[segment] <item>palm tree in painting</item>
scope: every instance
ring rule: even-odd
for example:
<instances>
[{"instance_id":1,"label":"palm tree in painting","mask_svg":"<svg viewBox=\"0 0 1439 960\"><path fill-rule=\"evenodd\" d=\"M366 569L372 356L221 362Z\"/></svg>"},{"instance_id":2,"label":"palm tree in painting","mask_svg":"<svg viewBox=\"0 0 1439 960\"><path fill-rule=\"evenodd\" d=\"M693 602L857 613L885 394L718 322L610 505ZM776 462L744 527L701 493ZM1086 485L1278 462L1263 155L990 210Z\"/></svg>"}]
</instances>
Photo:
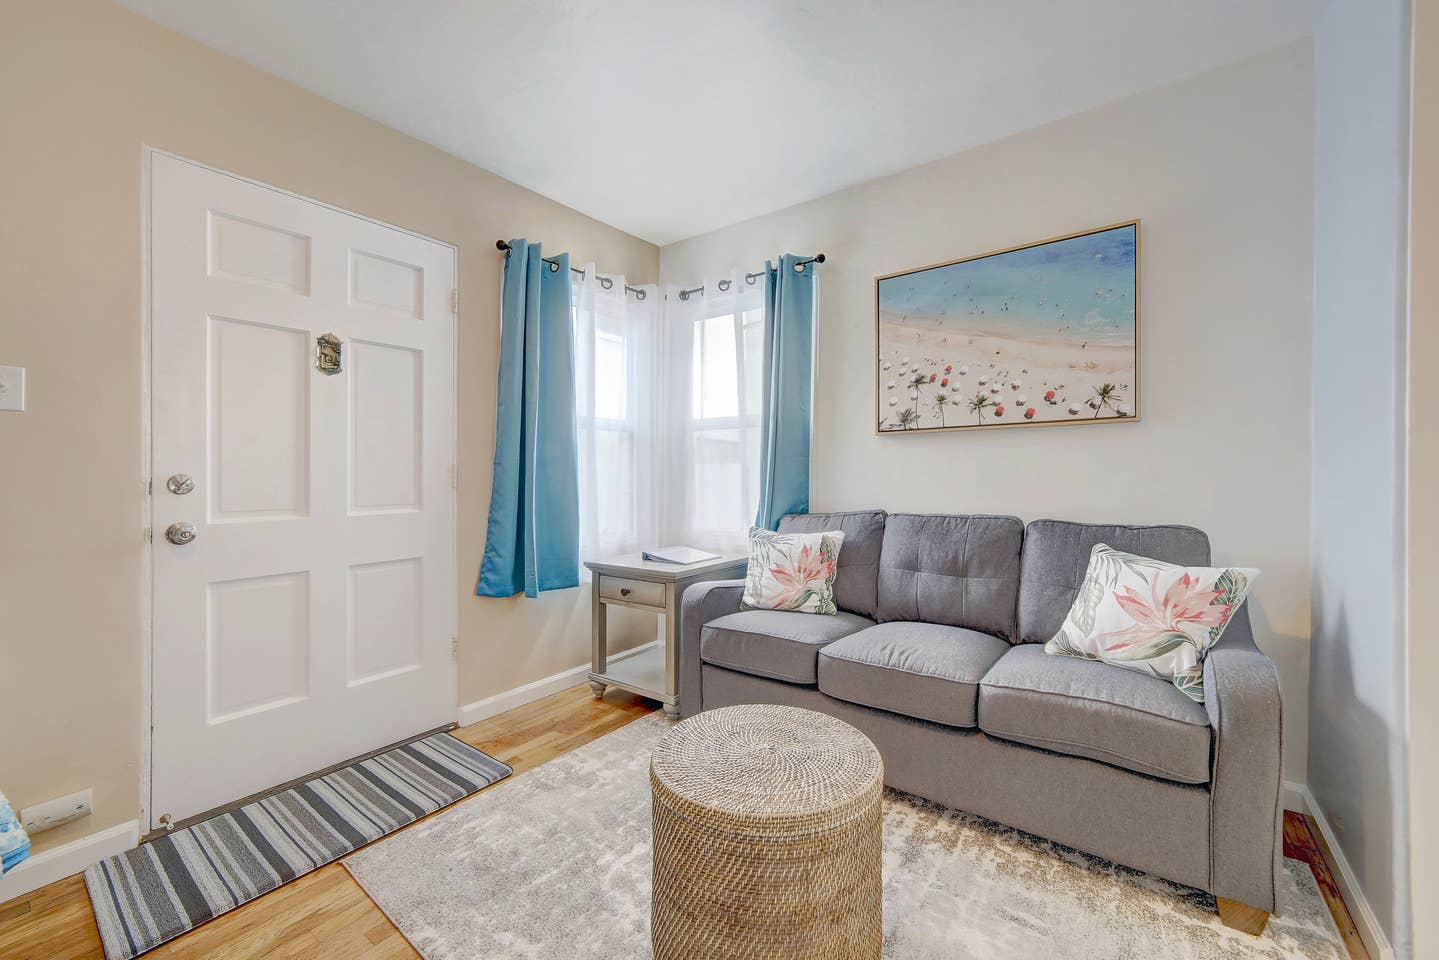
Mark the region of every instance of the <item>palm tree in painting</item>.
<instances>
[{"instance_id":1,"label":"palm tree in painting","mask_svg":"<svg viewBox=\"0 0 1439 960\"><path fill-rule=\"evenodd\" d=\"M898 413L898 422L901 429L913 429L918 426L919 416L915 408L906 408Z\"/></svg>"},{"instance_id":2,"label":"palm tree in painting","mask_svg":"<svg viewBox=\"0 0 1439 960\"><path fill-rule=\"evenodd\" d=\"M982 391L976 393L972 399L968 401L968 407L970 412L976 414L978 423L982 425L984 412L988 408L994 406L994 402L989 395Z\"/></svg>"},{"instance_id":3,"label":"palm tree in painting","mask_svg":"<svg viewBox=\"0 0 1439 960\"><path fill-rule=\"evenodd\" d=\"M1099 417L1102 411L1115 405L1119 401L1118 389L1113 383L1105 383L1100 387L1093 388L1095 395L1090 402L1091 406L1095 409L1095 420Z\"/></svg>"},{"instance_id":4,"label":"palm tree in painting","mask_svg":"<svg viewBox=\"0 0 1439 960\"><path fill-rule=\"evenodd\" d=\"M945 407L952 402L949 394L942 391L935 396L934 401L942 427L946 427L945 418Z\"/></svg>"},{"instance_id":5,"label":"palm tree in painting","mask_svg":"<svg viewBox=\"0 0 1439 960\"><path fill-rule=\"evenodd\" d=\"M912 391L912 395L917 407L919 399L919 389L930 382L928 377L922 373L916 373L908 384Z\"/></svg>"}]
</instances>

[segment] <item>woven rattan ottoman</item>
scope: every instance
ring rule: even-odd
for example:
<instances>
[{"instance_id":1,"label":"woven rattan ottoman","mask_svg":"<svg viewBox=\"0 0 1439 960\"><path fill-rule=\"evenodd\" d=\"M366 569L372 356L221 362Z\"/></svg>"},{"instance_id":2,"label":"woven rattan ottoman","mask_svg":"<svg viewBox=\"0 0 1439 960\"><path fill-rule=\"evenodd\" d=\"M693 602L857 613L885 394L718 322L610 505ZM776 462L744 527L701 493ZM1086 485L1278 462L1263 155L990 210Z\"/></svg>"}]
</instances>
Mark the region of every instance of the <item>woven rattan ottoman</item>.
<instances>
[{"instance_id":1,"label":"woven rattan ottoman","mask_svg":"<svg viewBox=\"0 0 1439 960\"><path fill-rule=\"evenodd\" d=\"M656 744L650 768L653 816L652 942L655 960L874 960L881 952L882 761L874 745L856 729L836 719L810 710L771 705L740 705L701 713L676 725Z\"/></svg>"}]
</instances>

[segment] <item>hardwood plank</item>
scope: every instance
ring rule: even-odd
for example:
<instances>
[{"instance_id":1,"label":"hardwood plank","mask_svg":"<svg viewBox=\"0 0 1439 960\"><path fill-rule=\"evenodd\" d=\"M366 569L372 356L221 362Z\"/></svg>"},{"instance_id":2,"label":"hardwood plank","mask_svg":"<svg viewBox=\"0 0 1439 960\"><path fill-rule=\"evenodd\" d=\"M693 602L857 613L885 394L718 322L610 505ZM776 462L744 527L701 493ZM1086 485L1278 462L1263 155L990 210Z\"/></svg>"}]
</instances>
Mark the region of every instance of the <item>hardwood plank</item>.
<instances>
[{"instance_id":1,"label":"hardwood plank","mask_svg":"<svg viewBox=\"0 0 1439 960\"><path fill-rule=\"evenodd\" d=\"M1285 810L1284 819L1285 856L1306 862L1309 866L1352 960L1370 960L1370 956L1339 890L1331 868L1332 856L1313 818Z\"/></svg>"},{"instance_id":2,"label":"hardwood plank","mask_svg":"<svg viewBox=\"0 0 1439 960\"><path fill-rule=\"evenodd\" d=\"M265 957L287 960L418 960L418 954L338 862L306 875L159 948L147 956L165 960L248 960ZM587 684L583 684L454 732L461 739L510 764L519 773L538 766L653 711L659 705L611 687L602 700L594 699ZM83 881L77 874L6 904L0 912L0 956L8 960L105 960ZM1326 850L1312 825L1296 813L1286 813L1284 823L1285 855L1309 864L1354 960L1370 960L1334 881Z\"/></svg>"},{"instance_id":3,"label":"hardwood plank","mask_svg":"<svg viewBox=\"0 0 1439 960\"><path fill-rule=\"evenodd\" d=\"M145 955L156 960L249 960L262 957L283 960L416 960L420 957L340 863L331 863L191 931ZM587 684L583 684L454 732L457 736L511 765L517 773L536 767L656 709L658 704L612 688L601 701L594 698ZM8 960L105 960L83 879L78 875L53 883L9 904L0 919L0 956Z\"/></svg>"}]
</instances>

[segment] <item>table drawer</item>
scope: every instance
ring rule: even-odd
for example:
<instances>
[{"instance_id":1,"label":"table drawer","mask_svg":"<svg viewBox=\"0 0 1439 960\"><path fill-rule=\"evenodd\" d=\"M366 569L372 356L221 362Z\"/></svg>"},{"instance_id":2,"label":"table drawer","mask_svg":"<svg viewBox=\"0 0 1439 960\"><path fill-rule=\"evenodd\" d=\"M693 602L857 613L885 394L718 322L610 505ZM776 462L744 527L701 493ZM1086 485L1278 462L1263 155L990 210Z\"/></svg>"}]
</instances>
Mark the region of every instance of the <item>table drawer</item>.
<instances>
[{"instance_id":1,"label":"table drawer","mask_svg":"<svg viewBox=\"0 0 1439 960\"><path fill-rule=\"evenodd\" d=\"M663 583L615 577L606 575L599 575L599 593L602 598L654 606L663 608L665 601L665 587Z\"/></svg>"}]
</instances>

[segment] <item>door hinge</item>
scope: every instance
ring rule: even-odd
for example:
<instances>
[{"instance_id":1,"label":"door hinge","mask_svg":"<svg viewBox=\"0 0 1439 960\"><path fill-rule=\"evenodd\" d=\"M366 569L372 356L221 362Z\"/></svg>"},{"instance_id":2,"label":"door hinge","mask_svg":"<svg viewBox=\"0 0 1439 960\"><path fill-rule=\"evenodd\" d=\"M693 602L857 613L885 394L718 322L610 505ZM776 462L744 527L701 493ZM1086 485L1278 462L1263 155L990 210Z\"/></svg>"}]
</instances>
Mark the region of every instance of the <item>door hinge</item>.
<instances>
[{"instance_id":1,"label":"door hinge","mask_svg":"<svg viewBox=\"0 0 1439 960\"><path fill-rule=\"evenodd\" d=\"M450 471L451 483L452 489L458 489L458 471L457 464L452 463Z\"/></svg>"},{"instance_id":2,"label":"door hinge","mask_svg":"<svg viewBox=\"0 0 1439 960\"><path fill-rule=\"evenodd\" d=\"M453 289L452 288L451 301L452 314L458 315L459 301L457 288Z\"/></svg>"},{"instance_id":3,"label":"door hinge","mask_svg":"<svg viewBox=\"0 0 1439 960\"><path fill-rule=\"evenodd\" d=\"M457 661L458 657L458 642L457 637L452 636L450 645L451 659Z\"/></svg>"}]
</instances>

